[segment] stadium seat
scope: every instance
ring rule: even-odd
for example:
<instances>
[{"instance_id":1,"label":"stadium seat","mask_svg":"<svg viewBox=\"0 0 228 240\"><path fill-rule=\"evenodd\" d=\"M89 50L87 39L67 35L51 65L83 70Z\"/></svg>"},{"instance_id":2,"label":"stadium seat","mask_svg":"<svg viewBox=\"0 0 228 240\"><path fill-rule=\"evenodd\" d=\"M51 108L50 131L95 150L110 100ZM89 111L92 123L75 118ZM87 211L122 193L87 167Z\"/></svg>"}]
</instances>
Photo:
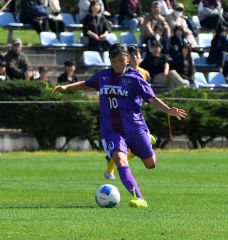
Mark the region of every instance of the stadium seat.
<instances>
[{"instance_id":1,"label":"stadium seat","mask_svg":"<svg viewBox=\"0 0 228 240\"><path fill-rule=\"evenodd\" d=\"M83 64L88 67L105 67L108 65L104 63L99 53L100 52L94 51L84 51L82 57Z\"/></svg>"},{"instance_id":2,"label":"stadium seat","mask_svg":"<svg viewBox=\"0 0 228 240\"><path fill-rule=\"evenodd\" d=\"M199 33L198 36L198 47L205 49L207 49L211 47L211 42L213 38L213 34L211 33Z\"/></svg>"},{"instance_id":3,"label":"stadium seat","mask_svg":"<svg viewBox=\"0 0 228 240\"><path fill-rule=\"evenodd\" d=\"M137 45L138 43L136 37L134 33L125 32L121 32L123 33L120 33L120 43L128 45L133 45L133 44Z\"/></svg>"},{"instance_id":4,"label":"stadium seat","mask_svg":"<svg viewBox=\"0 0 228 240\"><path fill-rule=\"evenodd\" d=\"M104 51L102 55L103 62L108 66L111 66L111 63L109 57L109 52L108 51Z\"/></svg>"},{"instance_id":5,"label":"stadium seat","mask_svg":"<svg viewBox=\"0 0 228 240\"><path fill-rule=\"evenodd\" d=\"M191 52L191 56L193 61L196 68L206 68L210 69L214 68L212 69L219 67L215 64L209 64L207 63L208 53L205 53L201 56L200 57L199 53L195 52Z\"/></svg>"},{"instance_id":6,"label":"stadium seat","mask_svg":"<svg viewBox=\"0 0 228 240\"><path fill-rule=\"evenodd\" d=\"M114 33L109 33L108 38L107 36L107 40L111 45L117 43L118 40L116 34Z\"/></svg>"},{"instance_id":7,"label":"stadium seat","mask_svg":"<svg viewBox=\"0 0 228 240\"><path fill-rule=\"evenodd\" d=\"M67 46L72 47L82 47L85 45L81 43L77 43L76 41L75 34L71 32L63 32L61 33L60 34L60 42L67 45Z\"/></svg>"},{"instance_id":8,"label":"stadium seat","mask_svg":"<svg viewBox=\"0 0 228 240\"><path fill-rule=\"evenodd\" d=\"M224 73L218 72L209 72L208 75L208 82L209 84L213 84L216 86L214 87L224 88L228 88L228 84L226 83L225 78L223 74Z\"/></svg>"},{"instance_id":9,"label":"stadium seat","mask_svg":"<svg viewBox=\"0 0 228 240\"><path fill-rule=\"evenodd\" d=\"M71 29L80 29L84 26L82 24L76 23L73 17L70 13L61 13L61 15L65 24L66 28Z\"/></svg>"},{"instance_id":10,"label":"stadium seat","mask_svg":"<svg viewBox=\"0 0 228 240\"><path fill-rule=\"evenodd\" d=\"M191 17L193 26L194 27L197 29L200 29L201 27L199 19L200 18L196 15L195 15Z\"/></svg>"},{"instance_id":11,"label":"stadium seat","mask_svg":"<svg viewBox=\"0 0 228 240\"><path fill-rule=\"evenodd\" d=\"M40 40L41 46L45 46L45 47L49 46L50 48L50 46L55 47L63 47L68 46L64 43L60 43L58 39L57 38L56 34L52 32L41 32L40 35Z\"/></svg>"},{"instance_id":12,"label":"stadium seat","mask_svg":"<svg viewBox=\"0 0 228 240\"><path fill-rule=\"evenodd\" d=\"M13 14L10 12L0 12L0 27L5 27L9 25L10 24L14 24L16 23L16 19L15 21Z\"/></svg>"},{"instance_id":13,"label":"stadium seat","mask_svg":"<svg viewBox=\"0 0 228 240\"><path fill-rule=\"evenodd\" d=\"M194 75L194 87L197 88L203 87L208 88L213 88L214 86L214 84L208 84L206 79L203 73L201 72L195 72Z\"/></svg>"}]
</instances>

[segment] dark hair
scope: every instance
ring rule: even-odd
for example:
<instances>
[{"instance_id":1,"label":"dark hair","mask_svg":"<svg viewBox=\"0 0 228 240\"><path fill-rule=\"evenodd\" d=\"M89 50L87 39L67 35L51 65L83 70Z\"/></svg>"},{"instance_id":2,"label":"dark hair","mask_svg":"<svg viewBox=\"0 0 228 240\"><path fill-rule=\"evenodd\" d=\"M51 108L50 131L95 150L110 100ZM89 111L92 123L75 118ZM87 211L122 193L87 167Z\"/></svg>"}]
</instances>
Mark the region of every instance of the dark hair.
<instances>
[{"instance_id":1,"label":"dark hair","mask_svg":"<svg viewBox=\"0 0 228 240\"><path fill-rule=\"evenodd\" d=\"M71 66L75 66L75 62L71 60L68 60L64 62L64 66L66 67Z\"/></svg>"},{"instance_id":2,"label":"dark hair","mask_svg":"<svg viewBox=\"0 0 228 240\"><path fill-rule=\"evenodd\" d=\"M95 0L96 1L92 1L90 4L88 12L91 14L92 14L92 8L98 3L100 6L100 14L101 12L101 5L99 1Z\"/></svg>"},{"instance_id":3,"label":"dark hair","mask_svg":"<svg viewBox=\"0 0 228 240\"><path fill-rule=\"evenodd\" d=\"M183 28L181 28L183 27L178 25L174 27L174 33L175 35L176 31L181 30L183 32L184 32Z\"/></svg>"},{"instance_id":4,"label":"dark hair","mask_svg":"<svg viewBox=\"0 0 228 240\"><path fill-rule=\"evenodd\" d=\"M48 70L46 67L42 66L40 66L38 69L39 74L40 73L49 71Z\"/></svg>"},{"instance_id":5,"label":"dark hair","mask_svg":"<svg viewBox=\"0 0 228 240\"><path fill-rule=\"evenodd\" d=\"M111 58L113 58L119 55L126 54L128 55L128 49L126 45L124 44L117 43L115 44L114 44L110 47L109 52L110 59Z\"/></svg>"},{"instance_id":6,"label":"dark hair","mask_svg":"<svg viewBox=\"0 0 228 240\"><path fill-rule=\"evenodd\" d=\"M134 52L134 54L140 52L140 50L137 46L133 45L129 45L131 46L128 46L128 50L129 54L133 54Z\"/></svg>"}]
</instances>

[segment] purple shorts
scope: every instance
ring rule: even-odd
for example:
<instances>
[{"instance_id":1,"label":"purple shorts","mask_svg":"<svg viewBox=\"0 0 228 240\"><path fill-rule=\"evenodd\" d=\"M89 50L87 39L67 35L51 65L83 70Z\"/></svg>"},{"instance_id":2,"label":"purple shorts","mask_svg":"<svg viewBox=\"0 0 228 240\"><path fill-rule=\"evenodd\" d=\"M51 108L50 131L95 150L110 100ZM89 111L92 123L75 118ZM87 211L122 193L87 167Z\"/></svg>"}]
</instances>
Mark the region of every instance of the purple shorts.
<instances>
[{"instance_id":1,"label":"purple shorts","mask_svg":"<svg viewBox=\"0 0 228 240\"><path fill-rule=\"evenodd\" d=\"M110 133L105 136L102 140L102 144L105 152L106 152L107 156L111 158L112 154L117 151L120 151L125 153L128 154L128 149L130 149L132 153L142 159L146 159L151 157L154 155L154 151L148 134L146 131L145 133L141 133L129 135L124 135L124 136L117 133Z\"/></svg>"}]
</instances>

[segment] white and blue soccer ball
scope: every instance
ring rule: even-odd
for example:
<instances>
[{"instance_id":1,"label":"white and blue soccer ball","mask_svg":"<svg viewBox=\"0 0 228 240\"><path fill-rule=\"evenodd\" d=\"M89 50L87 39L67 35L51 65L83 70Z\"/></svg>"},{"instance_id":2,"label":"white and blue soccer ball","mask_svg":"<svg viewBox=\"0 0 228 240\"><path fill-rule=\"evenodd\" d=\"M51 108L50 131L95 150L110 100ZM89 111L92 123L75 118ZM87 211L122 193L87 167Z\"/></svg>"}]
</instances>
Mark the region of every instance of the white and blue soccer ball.
<instances>
[{"instance_id":1,"label":"white and blue soccer ball","mask_svg":"<svg viewBox=\"0 0 228 240\"><path fill-rule=\"evenodd\" d=\"M99 207L106 208L112 208L119 204L120 200L120 194L118 189L114 185L108 184L104 184L98 188L96 192L96 196L95 198L97 203Z\"/></svg>"}]
</instances>

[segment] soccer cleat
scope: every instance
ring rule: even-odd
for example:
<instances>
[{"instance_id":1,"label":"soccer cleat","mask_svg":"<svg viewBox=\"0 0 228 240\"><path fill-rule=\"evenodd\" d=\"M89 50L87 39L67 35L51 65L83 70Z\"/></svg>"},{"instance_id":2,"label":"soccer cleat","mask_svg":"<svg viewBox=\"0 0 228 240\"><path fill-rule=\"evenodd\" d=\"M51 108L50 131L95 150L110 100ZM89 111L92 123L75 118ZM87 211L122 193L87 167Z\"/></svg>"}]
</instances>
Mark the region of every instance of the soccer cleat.
<instances>
[{"instance_id":1,"label":"soccer cleat","mask_svg":"<svg viewBox=\"0 0 228 240\"><path fill-rule=\"evenodd\" d=\"M114 174L107 171L104 173L104 176L106 179L113 180L115 179L115 175Z\"/></svg>"},{"instance_id":2,"label":"soccer cleat","mask_svg":"<svg viewBox=\"0 0 228 240\"><path fill-rule=\"evenodd\" d=\"M134 199L136 198L132 199L129 201L129 206L133 208L148 208L148 206L147 201L139 198Z\"/></svg>"}]
</instances>

